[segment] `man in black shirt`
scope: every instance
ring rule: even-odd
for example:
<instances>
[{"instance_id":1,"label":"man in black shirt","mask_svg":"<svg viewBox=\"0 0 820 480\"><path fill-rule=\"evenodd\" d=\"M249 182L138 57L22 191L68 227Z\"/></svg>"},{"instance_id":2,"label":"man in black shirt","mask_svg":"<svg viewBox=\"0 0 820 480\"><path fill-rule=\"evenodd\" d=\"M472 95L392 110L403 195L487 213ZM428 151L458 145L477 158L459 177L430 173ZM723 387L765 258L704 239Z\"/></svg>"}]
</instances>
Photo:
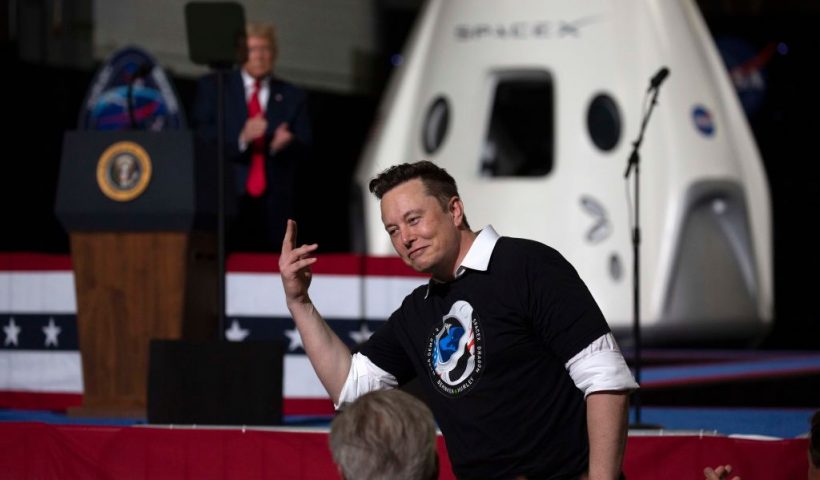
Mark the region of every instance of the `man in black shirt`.
<instances>
[{"instance_id":1,"label":"man in black shirt","mask_svg":"<svg viewBox=\"0 0 820 480\"><path fill-rule=\"evenodd\" d=\"M395 387L417 377L444 435L456 475L460 478L615 478L619 476L626 436L628 392L637 387L596 303L575 270L557 251L534 241L501 237L489 226L476 233L470 229L454 180L446 171L427 161L391 167L371 182L370 189L381 201L382 221L397 253L412 269L431 274L431 281L410 294L382 328L354 356L323 320L310 301L308 289L316 245L295 246L295 223L289 222L279 263L288 305L315 371L339 408L369 391Z\"/></svg>"}]
</instances>

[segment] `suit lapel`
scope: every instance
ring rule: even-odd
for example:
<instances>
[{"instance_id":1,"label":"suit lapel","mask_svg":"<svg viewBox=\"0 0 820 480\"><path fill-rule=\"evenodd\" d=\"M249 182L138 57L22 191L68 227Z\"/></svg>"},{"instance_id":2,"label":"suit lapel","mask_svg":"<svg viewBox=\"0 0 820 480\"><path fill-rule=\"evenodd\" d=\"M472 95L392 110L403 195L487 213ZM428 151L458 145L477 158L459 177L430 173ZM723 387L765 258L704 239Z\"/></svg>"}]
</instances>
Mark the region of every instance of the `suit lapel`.
<instances>
[{"instance_id":1,"label":"suit lapel","mask_svg":"<svg viewBox=\"0 0 820 480\"><path fill-rule=\"evenodd\" d=\"M231 139L238 138L246 120L248 115L248 111L241 74L238 70L234 70L225 76L224 94L225 96L225 129L226 133Z\"/></svg>"},{"instance_id":2,"label":"suit lapel","mask_svg":"<svg viewBox=\"0 0 820 480\"><path fill-rule=\"evenodd\" d=\"M265 111L270 126L274 129L281 123L286 121L285 112L286 99L283 96L281 83L272 78L270 82L270 93Z\"/></svg>"},{"instance_id":3,"label":"suit lapel","mask_svg":"<svg viewBox=\"0 0 820 480\"><path fill-rule=\"evenodd\" d=\"M239 106L238 110L243 122L243 124L248 115L247 103L242 76L240 70L235 70L230 77L231 81L228 87L228 95L232 96L233 102L228 102Z\"/></svg>"}]
</instances>

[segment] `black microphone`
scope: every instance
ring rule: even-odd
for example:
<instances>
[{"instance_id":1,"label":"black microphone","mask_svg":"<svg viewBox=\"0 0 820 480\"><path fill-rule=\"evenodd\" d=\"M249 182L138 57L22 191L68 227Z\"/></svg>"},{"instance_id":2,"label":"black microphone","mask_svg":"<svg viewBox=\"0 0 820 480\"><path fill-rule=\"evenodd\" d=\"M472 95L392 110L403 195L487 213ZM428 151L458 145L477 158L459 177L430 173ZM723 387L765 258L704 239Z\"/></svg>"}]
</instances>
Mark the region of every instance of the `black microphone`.
<instances>
[{"instance_id":1,"label":"black microphone","mask_svg":"<svg viewBox=\"0 0 820 480\"><path fill-rule=\"evenodd\" d=\"M129 82L132 83L139 79L147 76L152 72L153 68L148 64L143 63L139 67L131 76Z\"/></svg>"},{"instance_id":2,"label":"black microphone","mask_svg":"<svg viewBox=\"0 0 820 480\"><path fill-rule=\"evenodd\" d=\"M127 84L127 110L129 117L132 130L133 129L137 129L137 123L133 109L133 88L136 81L141 78L145 77L151 73L153 69L149 64L143 63L139 67L130 77Z\"/></svg>"},{"instance_id":3,"label":"black microphone","mask_svg":"<svg viewBox=\"0 0 820 480\"><path fill-rule=\"evenodd\" d=\"M649 91L653 89L657 89L668 76L670 72L667 67L662 67L651 79L649 87L646 91Z\"/></svg>"}]
</instances>

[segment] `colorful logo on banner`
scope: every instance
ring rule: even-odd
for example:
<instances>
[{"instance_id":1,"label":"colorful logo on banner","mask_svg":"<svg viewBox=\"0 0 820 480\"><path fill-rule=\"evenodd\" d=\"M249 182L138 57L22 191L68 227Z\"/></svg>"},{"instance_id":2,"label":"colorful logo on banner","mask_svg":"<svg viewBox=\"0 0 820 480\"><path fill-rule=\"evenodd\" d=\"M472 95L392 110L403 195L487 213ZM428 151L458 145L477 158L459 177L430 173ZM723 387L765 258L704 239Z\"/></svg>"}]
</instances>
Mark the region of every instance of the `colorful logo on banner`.
<instances>
[{"instance_id":1,"label":"colorful logo on banner","mask_svg":"<svg viewBox=\"0 0 820 480\"><path fill-rule=\"evenodd\" d=\"M97 169L97 181L100 189L110 199L122 202L133 200L142 194L147 187L151 177L152 167L150 158L145 150L138 144L128 141L120 141L107 148L98 160Z\"/></svg>"},{"instance_id":2,"label":"colorful logo on banner","mask_svg":"<svg viewBox=\"0 0 820 480\"><path fill-rule=\"evenodd\" d=\"M696 105L692 111L692 119L695 126L699 132L706 136L713 136L716 128L712 114L707 108L701 105Z\"/></svg>"},{"instance_id":3,"label":"colorful logo on banner","mask_svg":"<svg viewBox=\"0 0 820 480\"><path fill-rule=\"evenodd\" d=\"M109 131L132 130L147 130L152 131L171 130L185 128L185 119L177 96L165 72L148 53L136 47L127 47L113 54L96 74L82 108L78 124L79 130L105 130Z\"/></svg>"}]
</instances>

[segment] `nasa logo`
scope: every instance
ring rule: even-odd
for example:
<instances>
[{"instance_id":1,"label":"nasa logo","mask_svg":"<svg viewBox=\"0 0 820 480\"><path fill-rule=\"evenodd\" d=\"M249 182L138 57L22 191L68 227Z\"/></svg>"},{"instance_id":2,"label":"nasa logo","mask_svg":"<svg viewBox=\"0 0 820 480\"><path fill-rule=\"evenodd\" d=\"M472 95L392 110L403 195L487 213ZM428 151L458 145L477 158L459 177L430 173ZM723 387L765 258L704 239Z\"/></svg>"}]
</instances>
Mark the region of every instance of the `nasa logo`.
<instances>
[{"instance_id":1,"label":"nasa logo","mask_svg":"<svg viewBox=\"0 0 820 480\"><path fill-rule=\"evenodd\" d=\"M121 202L130 201L141 195L147 187L151 177L152 167L150 158L145 150L138 144L128 141L121 141L112 145L105 150L98 161L96 175L99 188L110 199Z\"/></svg>"},{"instance_id":2,"label":"nasa logo","mask_svg":"<svg viewBox=\"0 0 820 480\"><path fill-rule=\"evenodd\" d=\"M438 391L449 397L461 396L475 386L484 370L484 347L482 333L478 319L474 314L473 308L467 301L456 301L442 320L441 324L436 326L429 337L426 355L431 381Z\"/></svg>"},{"instance_id":3,"label":"nasa logo","mask_svg":"<svg viewBox=\"0 0 820 480\"><path fill-rule=\"evenodd\" d=\"M715 126L713 118L711 114L707 108L701 105L696 105L692 111L692 118L696 128L705 136L713 136L715 130Z\"/></svg>"}]
</instances>

